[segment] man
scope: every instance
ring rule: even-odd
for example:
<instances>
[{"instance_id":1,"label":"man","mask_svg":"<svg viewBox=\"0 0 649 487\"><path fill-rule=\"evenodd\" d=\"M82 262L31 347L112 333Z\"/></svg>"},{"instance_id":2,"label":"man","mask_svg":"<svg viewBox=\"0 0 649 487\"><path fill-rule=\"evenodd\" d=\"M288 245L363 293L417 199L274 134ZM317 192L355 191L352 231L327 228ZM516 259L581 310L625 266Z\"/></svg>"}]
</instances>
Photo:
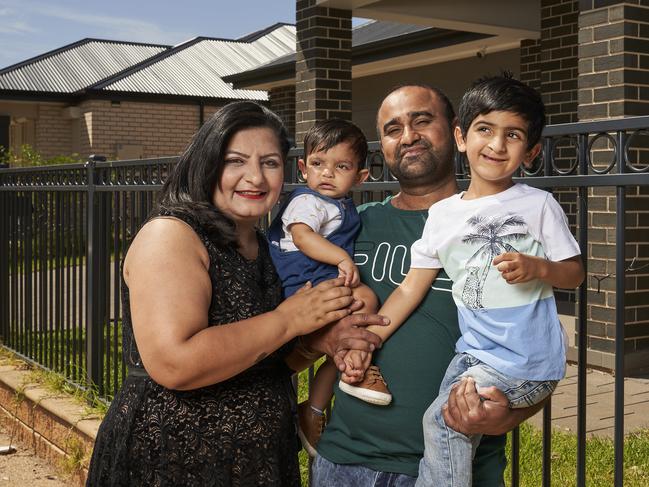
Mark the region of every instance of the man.
<instances>
[{"instance_id":1,"label":"man","mask_svg":"<svg viewBox=\"0 0 649 487\"><path fill-rule=\"evenodd\" d=\"M346 394L337 394L332 418L318 445L319 456L314 461L312 483L315 487L352 486L413 486L423 452L422 418L425 411L435 398L459 335L457 312L451 296L451 283L445 272L441 272L425 300L402 327L397 330L374 355L374 363L380 367L394 398L388 407L373 406ZM378 111L377 126L383 154L387 165L400 184L400 192L392 198L360 208L362 229L355 246L356 260L363 282L372 288L382 303L398 285L410 266L410 245L421 236L428 208L433 204L458 192L454 172L452 131L455 120L453 108L444 94L427 86L409 85L397 88L387 95ZM482 402L472 381L462 382L451 395L445 417L448 425L461 432L502 435L539 409L510 410L506 399L500 391L491 388L480 392L491 400ZM504 453L505 436L492 436L483 438L474 463L474 486L503 486L502 474L506 464Z\"/></svg>"}]
</instances>

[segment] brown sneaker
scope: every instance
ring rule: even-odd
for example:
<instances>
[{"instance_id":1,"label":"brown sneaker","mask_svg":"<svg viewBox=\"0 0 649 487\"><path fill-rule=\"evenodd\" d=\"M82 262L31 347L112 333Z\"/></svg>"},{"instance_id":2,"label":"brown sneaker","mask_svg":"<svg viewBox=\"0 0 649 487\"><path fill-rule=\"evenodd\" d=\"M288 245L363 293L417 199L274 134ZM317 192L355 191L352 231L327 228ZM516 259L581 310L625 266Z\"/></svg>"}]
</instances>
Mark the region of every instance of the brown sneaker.
<instances>
[{"instance_id":1,"label":"brown sneaker","mask_svg":"<svg viewBox=\"0 0 649 487\"><path fill-rule=\"evenodd\" d=\"M303 447L312 458L318 454L315 448L325 427L325 416L317 413L312 409L307 400L298 405L298 423L299 421L298 435L301 441Z\"/></svg>"},{"instance_id":2,"label":"brown sneaker","mask_svg":"<svg viewBox=\"0 0 649 487\"><path fill-rule=\"evenodd\" d=\"M364 401L372 404L384 406L390 404L392 396L387 387L387 385L378 367L373 365L368 368L362 381L354 386L343 381L339 381L339 388L348 394L358 398Z\"/></svg>"}]
</instances>

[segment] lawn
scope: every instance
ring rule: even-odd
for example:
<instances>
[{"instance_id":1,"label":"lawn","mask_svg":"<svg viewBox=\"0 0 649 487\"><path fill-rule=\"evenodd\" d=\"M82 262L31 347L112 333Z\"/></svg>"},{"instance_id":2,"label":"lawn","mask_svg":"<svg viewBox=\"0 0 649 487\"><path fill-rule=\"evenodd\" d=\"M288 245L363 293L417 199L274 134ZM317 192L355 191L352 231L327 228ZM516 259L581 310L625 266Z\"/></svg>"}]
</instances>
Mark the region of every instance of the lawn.
<instances>
[{"instance_id":1,"label":"lawn","mask_svg":"<svg viewBox=\"0 0 649 487\"><path fill-rule=\"evenodd\" d=\"M611 487L614 481L614 451L612 439L594 437L587 440L586 455L586 486L591 487ZM576 486L576 454L577 444L575 435L555 430L552 435L551 472L552 486L571 487ZM525 422L520 429L520 487L537 487L542 485L542 432ZM649 487L649 429L625 437L624 487ZM509 467L504 477L509 481L511 475ZM508 440L507 455L511 459L510 445Z\"/></svg>"}]
</instances>

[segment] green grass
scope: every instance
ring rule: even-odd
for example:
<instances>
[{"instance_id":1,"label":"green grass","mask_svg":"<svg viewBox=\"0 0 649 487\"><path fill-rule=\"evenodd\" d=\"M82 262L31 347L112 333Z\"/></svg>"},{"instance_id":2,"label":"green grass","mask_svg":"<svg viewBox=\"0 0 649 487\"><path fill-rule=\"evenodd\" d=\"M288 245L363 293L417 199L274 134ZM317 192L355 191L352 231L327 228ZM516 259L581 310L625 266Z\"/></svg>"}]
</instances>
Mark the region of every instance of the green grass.
<instances>
[{"instance_id":1,"label":"green grass","mask_svg":"<svg viewBox=\"0 0 649 487\"><path fill-rule=\"evenodd\" d=\"M64 394L70 397L85 407L86 415L104 417L108 408L108 403L100 398L94 387L87 387L83 388L76 384L68 380L61 374L54 371L41 368L24 361L9 350L0 345L0 365L10 365L21 370L30 370L26 380L15 393L16 400L21 401L24 397L24 387L28 384L38 384L46 388L47 390L56 394Z\"/></svg>"},{"instance_id":2,"label":"green grass","mask_svg":"<svg viewBox=\"0 0 649 487\"><path fill-rule=\"evenodd\" d=\"M40 362L41 354L43 361L42 366L48 368L52 357L51 370L47 372L48 376L48 382L54 383L59 382L61 388L65 382L69 388L74 387L73 383L88 391L86 395L93 404L101 401L96 387L90 387L86 380L86 330L82 328L76 328L46 331L32 331L17 333L11 332L10 343L28 345L29 351L20 352L36 362ZM103 372L103 401L110 401L113 396L113 387L116 382L118 389L124 379L121 365L122 341L122 332L121 319L116 325L111 322L103 327L103 356L105 361L109 353L111 358L110 368L106 362ZM116 354L118 365L116 378L114 370L114 360Z\"/></svg>"},{"instance_id":3,"label":"green grass","mask_svg":"<svg viewBox=\"0 0 649 487\"><path fill-rule=\"evenodd\" d=\"M591 487L609 487L613 485L614 477L614 453L613 440L606 438L593 437L587 440L586 453L586 486ZM645 487L649 485L649 430L644 430L627 436L625 440L624 471L624 487ZM551 486L572 487L576 485L576 435L555 430L552 435L551 472ZM520 429L520 487L537 487L542 485L542 432L525 422ZM508 466L505 476L508 486L511 476L511 470ZM509 462L511 458L510 445L508 440L507 454Z\"/></svg>"}]
</instances>

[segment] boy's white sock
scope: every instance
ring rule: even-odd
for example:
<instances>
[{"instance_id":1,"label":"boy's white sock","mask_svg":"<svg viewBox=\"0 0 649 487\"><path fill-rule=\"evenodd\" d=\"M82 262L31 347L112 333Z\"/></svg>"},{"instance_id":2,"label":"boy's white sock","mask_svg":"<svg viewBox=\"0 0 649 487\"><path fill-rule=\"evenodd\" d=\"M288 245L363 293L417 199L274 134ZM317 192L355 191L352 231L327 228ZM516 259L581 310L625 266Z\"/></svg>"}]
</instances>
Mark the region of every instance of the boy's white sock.
<instances>
[{"instance_id":1,"label":"boy's white sock","mask_svg":"<svg viewBox=\"0 0 649 487\"><path fill-rule=\"evenodd\" d=\"M311 405L312 406L310 406L313 412L320 416L324 415L324 411L315 407Z\"/></svg>"}]
</instances>

